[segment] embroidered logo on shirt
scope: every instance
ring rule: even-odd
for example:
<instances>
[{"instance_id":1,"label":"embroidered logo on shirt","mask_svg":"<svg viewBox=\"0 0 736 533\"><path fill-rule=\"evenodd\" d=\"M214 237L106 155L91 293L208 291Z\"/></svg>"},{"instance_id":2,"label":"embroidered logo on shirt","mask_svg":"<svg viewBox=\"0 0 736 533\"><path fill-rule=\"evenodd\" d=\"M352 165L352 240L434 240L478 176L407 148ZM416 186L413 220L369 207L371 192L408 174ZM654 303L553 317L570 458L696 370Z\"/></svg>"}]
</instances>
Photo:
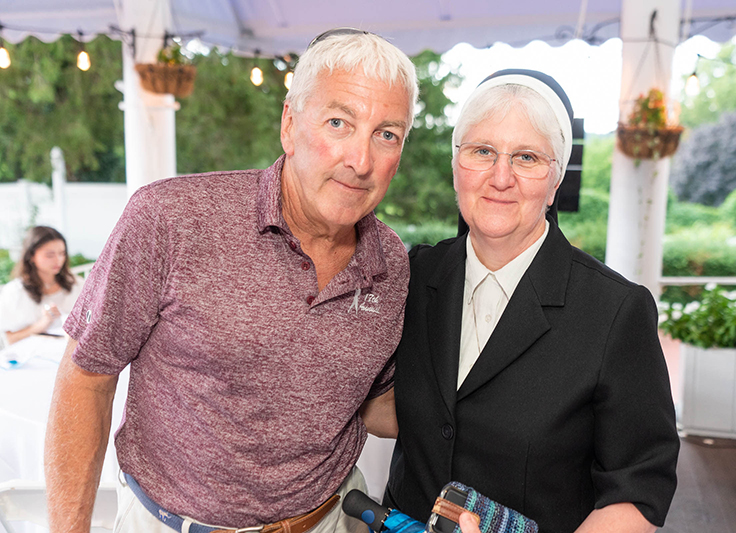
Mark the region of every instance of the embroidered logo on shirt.
<instances>
[{"instance_id":1,"label":"embroidered logo on shirt","mask_svg":"<svg viewBox=\"0 0 736 533\"><path fill-rule=\"evenodd\" d=\"M161 509L158 510L159 519L165 522L166 520L171 518L171 515L167 512Z\"/></svg>"},{"instance_id":2,"label":"embroidered logo on shirt","mask_svg":"<svg viewBox=\"0 0 736 533\"><path fill-rule=\"evenodd\" d=\"M348 313L355 310L356 315L360 309L361 311L379 314L380 313L379 306L379 296L369 293L364 295L361 303L361 290L359 287L355 292L351 305L348 309Z\"/></svg>"}]
</instances>

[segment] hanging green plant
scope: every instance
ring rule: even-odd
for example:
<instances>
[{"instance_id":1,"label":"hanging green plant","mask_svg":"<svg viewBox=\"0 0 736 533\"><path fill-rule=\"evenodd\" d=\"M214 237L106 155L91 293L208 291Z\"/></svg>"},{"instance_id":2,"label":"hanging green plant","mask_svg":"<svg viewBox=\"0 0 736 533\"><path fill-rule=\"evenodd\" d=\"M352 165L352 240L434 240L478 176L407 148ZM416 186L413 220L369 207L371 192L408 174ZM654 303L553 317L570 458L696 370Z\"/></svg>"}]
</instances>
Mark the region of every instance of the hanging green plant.
<instances>
[{"instance_id":1,"label":"hanging green plant","mask_svg":"<svg viewBox=\"0 0 736 533\"><path fill-rule=\"evenodd\" d=\"M196 76L196 67L190 64L190 59L182 53L179 43L174 43L161 49L157 57L157 63L141 64L136 64L135 68L140 77L142 87L148 91L159 94L172 94L178 98L183 98L188 96L192 93Z\"/></svg>"},{"instance_id":2,"label":"hanging green plant","mask_svg":"<svg viewBox=\"0 0 736 533\"><path fill-rule=\"evenodd\" d=\"M657 159L674 154L678 147L680 138L684 128L678 125L667 125L667 112L663 91L653 87L646 95L642 94L636 99L634 107L625 124L619 123L617 130L617 137L619 149L627 156L637 159Z\"/></svg>"}]
</instances>

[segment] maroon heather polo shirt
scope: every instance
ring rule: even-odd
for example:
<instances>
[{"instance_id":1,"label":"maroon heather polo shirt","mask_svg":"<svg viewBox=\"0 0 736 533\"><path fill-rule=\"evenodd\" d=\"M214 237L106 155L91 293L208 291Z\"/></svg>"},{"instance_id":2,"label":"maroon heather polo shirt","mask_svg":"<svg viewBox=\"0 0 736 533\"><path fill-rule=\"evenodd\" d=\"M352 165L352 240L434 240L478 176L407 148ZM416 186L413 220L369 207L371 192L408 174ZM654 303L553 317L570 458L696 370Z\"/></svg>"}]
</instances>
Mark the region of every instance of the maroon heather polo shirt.
<instances>
[{"instance_id":1,"label":"maroon heather polo shirt","mask_svg":"<svg viewBox=\"0 0 736 533\"><path fill-rule=\"evenodd\" d=\"M357 223L359 238L356 251L348 266L319 293L314 265L288 228L281 213L280 186L283 157L266 170L213 173L162 180L141 188L131 199L98 260L65 327L79 343L72 360L85 370L112 375L132 364L125 420L115 437L121 469L133 476L152 499L168 510L207 523L235 527L274 522L313 509L333 494L356 462L366 437L366 429L356 412L365 399L382 394L392 387L394 365L390 358L400 340L409 273L407 254L400 239L371 213Z\"/></svg>"}]
</instances>

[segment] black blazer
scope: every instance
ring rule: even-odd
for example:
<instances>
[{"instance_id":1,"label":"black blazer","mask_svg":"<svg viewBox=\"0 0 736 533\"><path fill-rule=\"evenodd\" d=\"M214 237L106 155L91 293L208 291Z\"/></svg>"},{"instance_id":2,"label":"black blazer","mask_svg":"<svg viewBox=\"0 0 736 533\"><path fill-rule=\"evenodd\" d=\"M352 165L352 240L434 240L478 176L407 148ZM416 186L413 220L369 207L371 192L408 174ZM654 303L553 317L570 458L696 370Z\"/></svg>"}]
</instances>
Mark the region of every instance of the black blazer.
<instances>
[{"instance_id":1,"label":"black blazer","mask_svg":"<svg viewBox=\"0 0 736 533\"><path fill-rule=\"evenodd\" d=\"M657 335L657 310L649 290L632 283L568 243L554 222L550 222L549 234L516 289L486 346L458 392L456 388L464 290L466 235L441 242L434 247L420 246L411 251L411 277L403 336L396 353L395 389L399 431L384 502L419 520L425 521L442 486L452 480L459 481L537 521L542 532L572 532L593 509L619 502L632 502L654 525L662 526L677 483L675 471L679 444L667 370Z\"/></svg>"}]
</instances>

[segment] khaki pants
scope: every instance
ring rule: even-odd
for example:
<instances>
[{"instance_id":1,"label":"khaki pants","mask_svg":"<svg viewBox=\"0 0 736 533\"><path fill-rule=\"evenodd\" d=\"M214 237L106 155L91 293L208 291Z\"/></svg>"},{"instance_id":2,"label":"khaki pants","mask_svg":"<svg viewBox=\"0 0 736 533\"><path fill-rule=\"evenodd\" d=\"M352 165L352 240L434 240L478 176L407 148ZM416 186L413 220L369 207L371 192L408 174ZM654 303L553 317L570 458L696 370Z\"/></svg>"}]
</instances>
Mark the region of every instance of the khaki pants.
<instances>
[{"instance_id":1,"label":"khaki pants","mask_svg":"<svg viewBox=\"0 0 736 533\"><path fill-rule=\"evenodd\" d=\"M114 533L172 533L172 529L160 521L144 507L129 487L120 481L122 473L119 477L117 490L118 498L118 510L114 527ZM338 504L308 533L368 533L369 529L364 523L356 519L349 517L342 512L341 504L346 494L353 489L358 489L367 493L366 483L362 474L358 468L354 467L352 471L337 491L341 498ZM199 523L193 520L185 522L182 528L182 533L188 533L189 523Z\"/></svg>"}]
</instances>

